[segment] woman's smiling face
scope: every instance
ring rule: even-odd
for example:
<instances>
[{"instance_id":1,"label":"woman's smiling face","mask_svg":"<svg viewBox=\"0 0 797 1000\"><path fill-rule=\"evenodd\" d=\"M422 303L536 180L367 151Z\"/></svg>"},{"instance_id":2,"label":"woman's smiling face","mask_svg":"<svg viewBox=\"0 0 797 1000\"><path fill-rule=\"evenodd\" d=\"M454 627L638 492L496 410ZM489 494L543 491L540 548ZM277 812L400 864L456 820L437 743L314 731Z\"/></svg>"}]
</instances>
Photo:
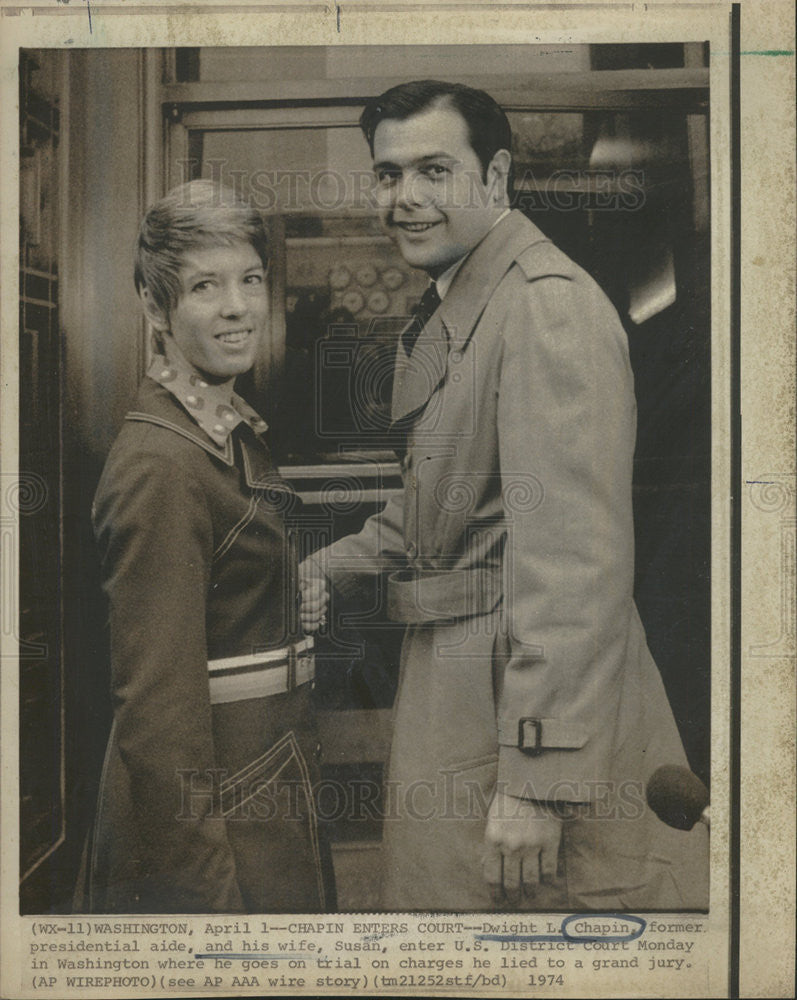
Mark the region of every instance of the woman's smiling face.
<instances>
[{"instance_id":1,"label":"woman's smiling face","mask_svg":"<svg viewBox=\"0 0 797 1000\"><path fill-rule=\"evenodd\" d=\"M262 262L253 246L243 241L229 246L200 248L185 254L179 273L181 292L176 306L171 309L168 320L168 332L187 361L201 373L216 383L232 380L252 367L265 330L268 307L265 273Z\"/></svg>"}]
</instances>

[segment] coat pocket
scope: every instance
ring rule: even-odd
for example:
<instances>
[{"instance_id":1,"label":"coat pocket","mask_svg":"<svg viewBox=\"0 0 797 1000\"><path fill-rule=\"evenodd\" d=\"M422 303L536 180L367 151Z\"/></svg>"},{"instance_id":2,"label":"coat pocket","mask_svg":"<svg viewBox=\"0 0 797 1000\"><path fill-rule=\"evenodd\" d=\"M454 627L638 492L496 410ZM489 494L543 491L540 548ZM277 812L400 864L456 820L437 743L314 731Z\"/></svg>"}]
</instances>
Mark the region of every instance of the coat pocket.
<instances>
[{"instance_id":1,"label":"coat pocket","mask_svg":"<svg viewBox=\"0 0 797 1000\"><path fill-rule=\"evenodd\" d=\"M324 911L327 907L328 876L325 872L324 846L320 835L310 768L294 731L290 730L265 752L225 780L221 788L222 811L227 825L228 836L235 855L238 881L248 912Z\"/></svg>"},{"instance_id":2,"label":"coat pocket","mask_svg":"<svg viewBox=\"0 0 797 1000\"><path fill-rule=\"evenodd\" d=\"M472 758L446 766L441 772L444 788L448 790L445 796L454 818L466 820L486 820L488 809L494 793L498 769L498 757L491 754Z\"/></svg>"}]
</instances>

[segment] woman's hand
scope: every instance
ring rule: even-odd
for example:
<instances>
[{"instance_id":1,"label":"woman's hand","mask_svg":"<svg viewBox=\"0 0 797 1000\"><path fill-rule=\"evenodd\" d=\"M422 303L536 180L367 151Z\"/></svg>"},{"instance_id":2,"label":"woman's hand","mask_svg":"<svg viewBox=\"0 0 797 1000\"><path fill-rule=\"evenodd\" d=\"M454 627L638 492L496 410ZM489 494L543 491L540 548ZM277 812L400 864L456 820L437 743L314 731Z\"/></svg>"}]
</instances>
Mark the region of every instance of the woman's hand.
<instances>
[{"instance_id":1,"label":"woman's hand","mask_svg":"<svg viewBox=\"0 0 797 1000\"><path fill-rule=\"evenodd\" d=\"M299 566L300 615L300 623L303 631L308 634L313 634L325 630L327 625L327 613L329 601L329 591L326 579L317 565L311 560L307 559Z\"/></svg>"}]
</instances>

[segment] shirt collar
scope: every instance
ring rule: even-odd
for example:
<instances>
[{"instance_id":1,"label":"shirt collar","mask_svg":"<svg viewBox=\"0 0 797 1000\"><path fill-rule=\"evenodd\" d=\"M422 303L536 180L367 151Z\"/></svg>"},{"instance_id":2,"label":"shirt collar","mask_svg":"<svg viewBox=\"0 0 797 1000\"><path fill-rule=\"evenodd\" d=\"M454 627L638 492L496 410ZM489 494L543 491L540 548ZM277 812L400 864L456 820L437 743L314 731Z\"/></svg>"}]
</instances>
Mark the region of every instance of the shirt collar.
<instances>
[{"instance_id":1,"label":"shirt collar","mask_svg":"<svg viewBox=\"0 0 797 1000\"><path fill-rule=\"evenodd\" d=\"M436 286L438 294L441 300L445 297L455 276L467 257L467 254L448 267L434 282Z\"/></svg>"},{"instance_id":2,"label":"shirt collar","mask_svg":"<svg viewBox=\"0 0 797 1000\"><path fill-rule=\"evenodd\" d=\"M184 360L176 355L170 357L158 354L154 356L147 373L149 377L163 386L176 398L190 416L215 444L222 448L226 447L231 432L240 424L247 424L257 435L267 431L267 424L245 400L230 389L210 384Z\"/></svg>"},{"instance_id":3,"label":"shirt collar","mask_svg":"<svg viewBox=\"0 0 797 1000\"><path fill-rule=\"evenodd\" d=\"M466 254L448 268L437 278L435 282L440 300L444 299L457 273L469 255L470 254ZM506 208L490 227L492 229L496 225L510 213L510 209Z\"/></svg>"}]
</instances>

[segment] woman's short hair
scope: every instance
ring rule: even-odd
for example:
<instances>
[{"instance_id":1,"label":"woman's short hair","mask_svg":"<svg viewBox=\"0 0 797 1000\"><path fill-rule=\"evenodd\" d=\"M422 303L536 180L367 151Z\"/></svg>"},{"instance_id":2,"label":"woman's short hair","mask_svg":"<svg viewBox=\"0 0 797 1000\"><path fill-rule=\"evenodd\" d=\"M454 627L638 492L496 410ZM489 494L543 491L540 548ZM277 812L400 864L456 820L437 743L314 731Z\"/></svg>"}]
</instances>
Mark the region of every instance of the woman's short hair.
<instances>
[{"instance_id":1,"label":"woman's short hair","mask_svg":"<svg viewBox=\"0 0 797 1000\"><path fill-rule=\"evenodd\" d=\"M134 277L137 292L146 288L154 304L167 316L176 305L181 292L179 273L186 253L210 247L229 246L242 241L251 244L266 268L268 264L267 236L262 216L229 188L211 180L194 180L173 189L148 210L141 223L135 252Z\"/></svg>"}]
</instances>

